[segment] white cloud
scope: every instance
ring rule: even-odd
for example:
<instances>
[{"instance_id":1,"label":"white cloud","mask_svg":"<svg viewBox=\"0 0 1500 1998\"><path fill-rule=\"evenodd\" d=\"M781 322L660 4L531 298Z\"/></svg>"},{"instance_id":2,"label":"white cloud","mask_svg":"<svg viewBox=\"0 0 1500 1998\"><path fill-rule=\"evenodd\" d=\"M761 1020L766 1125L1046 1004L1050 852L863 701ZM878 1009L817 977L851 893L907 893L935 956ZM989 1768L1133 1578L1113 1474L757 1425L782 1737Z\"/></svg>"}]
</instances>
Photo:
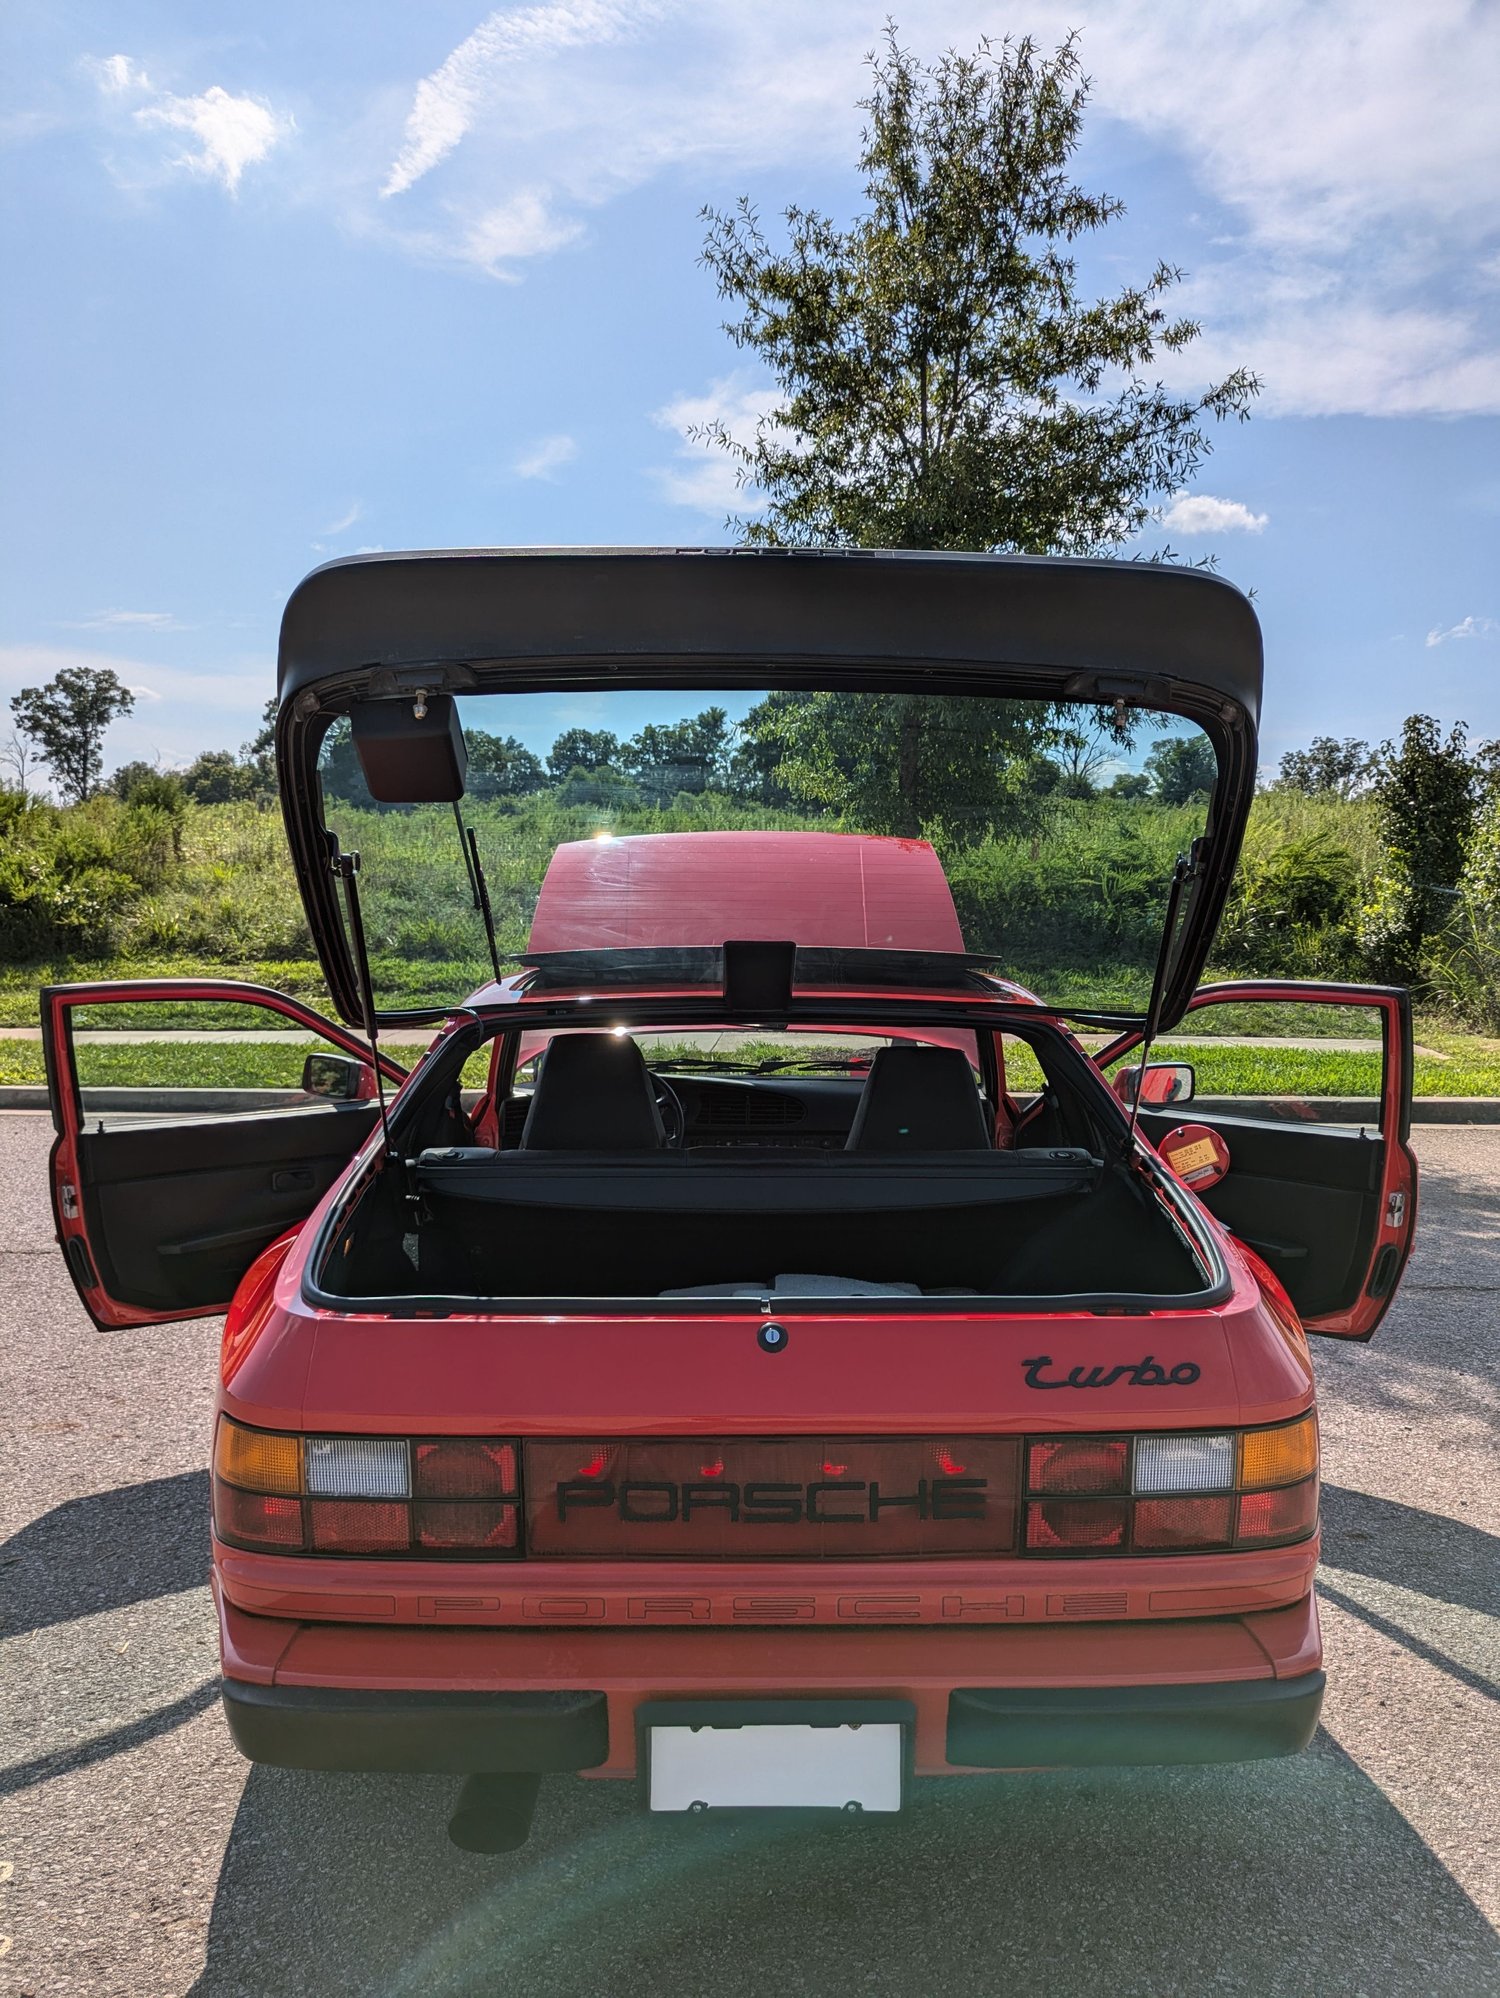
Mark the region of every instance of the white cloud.
<instances>
[{"instance_id":1,"label":"white cloud","mask_svg":"<svg viewBox=\"0 0 1500 1998\"><path fill-rule=\"evenodd\" d=\"M67 628L88 630L99 629L134 629L157 632L182 630L186 628L172 613L119 609L112 609L91 614L78 620L67 621Z\"/></svg>"},{"instance_id":2,"label":"white cloud","mask_svg":"<svg viewBox=\"0 0 1500 1998\"><path fill-rule=\"evenodd\" d=\"M1500 620L1491 617L1470 615L1449 628L1435 628L1427 633L1425 643L1428 648L1436 647L1450 641L1458 641L1477 638L1494 638L1500 635Z\"/></svg>"},{"instance_id":3,"label":"white cloud","mask_svg":"<svg viewBox=\"0 0 1500 1998\"><path fill-rule=\"evenodd\" d=\"M739 460L720 445L689 434L720 424L736 443L752 445L759 423L777 408L779 397L774 385L756 382L741 372L714 380L703 394L682 394L652 413L653 423L677 434L679 441L674 464L651 468L652 478L669 501L718 515L755 513L763 504L753 488L739 484Z\"/></svg>"},{"instance_id":4,"label":"white cloud","mask_svg":"<svg viewBox=\"0 0 1500 1998\"><path fill-rule=\"evenodd\" d=\"M118 95L133 91L150 89L150 80L145 71L125 54L115 54L104 58L84 57L83 68L94 80L101 91L110 95Z\"/></svg>"},{"instance_id":5,"label":"white cloud","mask_svg":"<svg viewBox=\"0 0 1500 1998\"><path fill-rule=\"evenodd\" d=\"M159 691L147 685L139 683L127 683L130 692L139 698L152 703L158 703L164 700L165 696Z\"/></svg>"},{"instance_id":6,"label":"white cloud","mask_svg":"<svg viewBox=\"0 0 1500 1998\"><path fill-rule=\"evenodd\" d=\"M124 113L116 110L111 121L117 130L186 132L196 144L169 156L165 165L218 181L231 194L236 193L246 168L260 163L294 128L293 121L256 96L234 95L217 84L196 95L181 96L155 88L145 70L126 54L116 54L102 58L85 57L83 66L108 106L117 100L149 94L149 101L135 106L125 126L118 124ZM112 165L117 178L126 178Z\"/></svg>"},{"instance_id":7,"label":"white cloud","mask_svg":"<svg viewBox=\"0 0 1500 1998\"><path fill-rule=\"evenodd\" d=\"M1186 535L1195 536L1240 531L1259 533L1267 526L1269 515L1252 513L1243 503L1202 494L1183 493L1177 494L1162 516L1162 526Z\"/></svg>"},{"instance_id":8,"label":"white cloud","mask_svg":"<svg viewBox=\"0 0 1500 1998\"><path fill-rule=\"evenodd\" d=\"M548 480L562 467L577 457L576 440L565 434L553 434L541 438L525 448L514 461L512 469L520 478Z\"/></svg>"},{"instance_id":9,"label":"white cloud","mask_svg":"<svg viewBox=\"0 0 1500 1998\"><path fill-rule=\"evenodd\" d=\"M1493 190L1500 180L1500 12L1489 0L1426 0L1419 8L1357 0L1242 0L1227 10L1193 0L1019 0L1006 25L1052 44L1076 24L1095 90L1085 132L1108 146L1114 121L1181 166L1211 237L1198 236L1187 303L1210 333L1172 365L1183 385L1245 362L1266 378L1262 410L1278 413L1452 414L1500 410L1500 360ZM506 257L541 255L571 239L570 222L652 179L687 169L710 189L740 175L768 214L806 191L808 172L852 163L868 76L861 61L879 31L867 0L719 0L710 8L675 0L545 0L496 10L415 90L404 141L384 181L387 194L416 195L424 226L393 240L417 255L469 261L507 276ZM991 0L926 0L907 39L926 57L994 31ZM517 250L487 246L481 218L494 214L498 186L503 217L518 187L534 190L546 219ZM441 204L418 184L443 161ZM1184 254L1167 227L1159 237L1164 252Z\"/></svg>"},{"instance_id":10,"label":"white cloud","mask_svg":"<svg viewBox=\"0 0 1500 1998\"><path fill-rule=\"evenodd\" d=\"M406 123L404 142L381 192L387 197L405 192L460 145L495 86L503 87L505 69L523 59L550 56L572 48L611 44L661 16L660 6L607 0L547 0L546 4L495 11L418 86Z\"/></svg>"},{"instance_id":11,"label":"white cloud","mask_svg":"<svg viewBox=\"0 0 1500 1998\"><path fill-rule=\"evenodd\" d=\"M344 533L363 517L364 510L363 501L355 500L333 521L318 531L320 535L335 536Z\"/></svg>"},{"instance_id":12,"label":"white cloud","mask_svg":"<svg viewBox=\"0 0 1500 1998\"><path fill-rule=\"evenodd\" d=\"M463 233L456 251L459 257L498 277L513 278L508 266L512 261L549 252L575 240L582 232L582 223L556 218L550 211L544 189L528 188L477 216Z\"/></svg>"},{"instance_id":13,"label":"white cloud","mask_svg":"<svg viewBox=\"0 0 1500 1998\"><path fill-rule=\"evenodd\" d=\"M164 93L156 102L134 113L139 124L187 132L198 141L198 149L177 154L170 163L219 181L230 194L235 193L245 169L263 160L291 128L291 120L280 118L264 101L247 96L235 97L216 84L197 96L179 97Z\"/></svg>"}]
</instances>

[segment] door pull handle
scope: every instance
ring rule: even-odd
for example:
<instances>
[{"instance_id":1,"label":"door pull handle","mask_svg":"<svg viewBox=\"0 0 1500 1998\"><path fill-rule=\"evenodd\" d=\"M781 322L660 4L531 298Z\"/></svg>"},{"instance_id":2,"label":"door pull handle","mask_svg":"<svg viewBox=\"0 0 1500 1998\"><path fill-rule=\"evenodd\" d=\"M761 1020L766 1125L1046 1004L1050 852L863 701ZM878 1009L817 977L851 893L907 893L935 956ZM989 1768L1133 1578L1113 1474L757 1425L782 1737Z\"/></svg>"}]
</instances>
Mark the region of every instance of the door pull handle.
<instances>
[{"instance_id":1,"label":"door pull handle","mask_svg":"<svg viewBox=\"0 0 1500 1998\"><path fill-rule=\"evenodd\" d=\"M273 1172L271 1180L272 1191L278 1193L293 1193L313 1190L316 1184L315 1174L311 1168L301 1167L278 1170Z\"/></svg>"}]
</instances>

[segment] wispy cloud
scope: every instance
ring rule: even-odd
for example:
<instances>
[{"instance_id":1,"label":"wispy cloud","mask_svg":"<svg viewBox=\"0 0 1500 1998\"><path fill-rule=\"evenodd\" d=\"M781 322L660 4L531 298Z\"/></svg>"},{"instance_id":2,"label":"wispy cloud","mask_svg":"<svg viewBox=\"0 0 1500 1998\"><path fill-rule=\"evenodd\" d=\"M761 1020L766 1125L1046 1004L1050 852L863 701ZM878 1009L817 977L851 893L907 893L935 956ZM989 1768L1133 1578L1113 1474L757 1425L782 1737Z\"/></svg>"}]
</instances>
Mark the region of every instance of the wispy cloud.
<instances>
[{"instance_id":1,"label":"wispy cloud","mask_svg":"<svg viewBox=\"0 0 1500 1998\"><path fill-rule=\"evenodd\" d=\"M186 628L173 614L165 612L111 609L94 613L80 619L65 621L64 628L86 630L107 629L126 630L133 629L155 632L178 631Z\"/></svg>"},{"instance_id":2,"label":"wispy cloud","mask_svg":"<svg viewBox=\"0 0 1500 1998\"><path fill-rule=\"evenodd\" d=\"M738 444L752 445L760 422L775 411L779 398L774 385L755 381L741 371L712 381L705 392L680 395L652 413L652 421L660 428L676 433L679 440L674 463L651 468L651 477L668 500L722 517L730 513L747 514L759 511L763 503L755 490L740 483L738 459L718 443L706 440L699 433L719 427Z\"/></svg>"},{"instance_id":3,"label":"wispy cloud","mask_svg":"<svg viewBox=\"0 0 1500 1998\"><path fill-rule=\"evenodd\" d=\"M231 195L236 194L245 171L264 160L294 129L294 121L258 97L233 94L217 84L195 95L177 95L154 86L146 71L128 55L116 54L102 58L84 58L84 67L106 102L145 97L131 112L130 120L139 131L185 132L194 143L168 156L166 166L216 181Z\"/></svg>"},{"instance_id":4,"label":"wispy cloud","mask_svg":"<svg viewBox=\"0 0 1500 1998\"><path fill-rule=\"evenodd\" d=\"M1475 639L1489 639L1500 637L1500 621L1492 617L1469 615L1453 626L1446 628L1437 627L1427 633L1425 643L1428 648L1436 647L1448 642Z\"/></svg>"},{"instance_id":5,"label":"wispy cloud","mask_svg":"<svg viewBox=\"0 0 1500 1998\"><path fill-rule=\"evenodd\" d=\"M334 536L344 533L356 524L364 515L363 502L356 499L334 520L317 531L322 536Z\"/></svg>"},{"instance_id":6,"label":"wispy cloud","mask_svg":"<svg viewBox=\"0 0 1500 1998\"><path fill-rule=\"evenodd\" d=\"M559 433L542 437L524 449L514 461L512 469L519 478L534 480L549 480L565 465L573 461L577 455L577 443L571 436Z\"/></svg>"},{"instance_id":7,"label":"wispy cloud","mask_svg":"<svg viewBox=\"0 0 1500 1998\"><path fill-rule=\"evenodd\" d=\"M403 145L390 169L382 194L387 197L405 192L442 161L460 144L500 82L506 67L525 57L546 57L583 46L609 44L647 24L661 13L661 7L622 0L550 0L545 4L494 11L418 87L406 123Z\"/></svg>"},{"instance_id":8,"label":"wispy cloud","mask_svg":"<svg viewBox=\"0 0 1500 1998\"><path fill-rule=\"evenodd\" d=\"M1184 492L1177 495L1162 516L1162 526L1188 536L1203 536L1239 531L1259 533L1267 526L1269 515L1254 513L1242 503L1203 494L1189 494Z\"/></svg>"},{"instance_id":9,"label":"wispy cloud","mask_svg":"<svg viewBox=\"0 0 1500 1998\"><path fill-rule=\"evenodd\" d=\"M458 257L498 277L514 278L510 265L519 260L550 252L576 239L583 232L580 221L559 217L551 210L545 189L527 187L507 201L479 213L460 236L456 249Z\"/></svg>"}]
</instances>

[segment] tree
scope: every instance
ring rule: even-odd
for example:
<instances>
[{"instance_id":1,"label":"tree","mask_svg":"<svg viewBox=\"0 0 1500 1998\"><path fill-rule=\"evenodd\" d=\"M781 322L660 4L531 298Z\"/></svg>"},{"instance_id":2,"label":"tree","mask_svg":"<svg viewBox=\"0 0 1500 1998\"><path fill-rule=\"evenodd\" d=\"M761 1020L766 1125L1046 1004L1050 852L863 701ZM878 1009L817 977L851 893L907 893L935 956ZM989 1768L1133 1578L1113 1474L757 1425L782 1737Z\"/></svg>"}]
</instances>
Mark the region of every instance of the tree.
<instances>
[{"instance_id":1,"label":"tree","mask_svg":"<svg viewBox=\"0 0 1500 1998\"><path fill-rule=\"evenodd\" d=\"M1362 915L1362 941L1384 976L1413 980L1421 974L1425 943L1442 931L1457 912L1459 883L1464 871L1485 774L1483 762L1469 758L1465 723L1455 723L1444 742L1437 722L1427 715L1412 715L1404 723L1400 743L1383 744L1380 775L1374 787L1382 853L1370 900Z\"/></svg>"},{"instance_id":2,"label":"tree","mask_svg":"<svg viewBox=\"0 0 1500 1998\"><path fill-rule=\"evenodd\" d=\"M724 329L771 370L782 397L746 444L718 422L695 433L735 456L742 481L765 496L763 517L737 526L747 542L1080 553L1121 545L1150 519L1153 503L1188 484L1210 447L1204 419L1245 418L1260 383L1241 368L1196 396L1181 397L1146 377L1162 356L1180 354L1201 331L1194 319L1168 316L1163 303L1183 274L1162 262L1147 280L1091 304L1082 296L1071 245L1124 212L1114 196L1089 193L1069 177L1089 92L1072 35L1048 58L1028 36L923 65L899 46L893 26L872 70L861 156L867 208L846 230L815 210L787 207L788 248L773 249L747 197L732 212L702 211L707 228L702 260L741 315Z\"/></svg>"},{"instance_id":3,"label":"tree","mask_svg":"<svg viewBox=\"0 0 1500 1998\"><path fill-rule=\"evenodd\" d=\"M544 787L547 780L541 761L514 736L499 737L479 729L467 728L465 734L468 756L467 791L476 798L526 795Z\"/></svg>"},{"instance_id":4,"label":"tree","mask_svg":"<svg viewBox=\"0 0 1500 1998\"><path fill-rule=\"evenodd\" d=\"M64 667L43 688L24 688L9 701L17 731L30 739L69 802L84 802L98 789L102 772L102 754L104 733L115 719L134 710L135 696L110 668Z\"/></svg>"},{"instance_id":5,"label":"tree","mask_svg":"<svg viewBox=\"0 0 1500 1998\"><path fill-rule=\"evenodd\" d=\"M592 730L576 727L565 731L556 739L547 757L547 769L554 781L563 781L575 769L593 772L615 764L620 748L618 737L606 730Z\"/></svg>"},{"instance_id":6,"label":"tree","mask_svg":"<svg viewBox=\"0 0 1500 1998\"><path fill-rule=\"evenodd\" d=\"M35 746L29 738L13 729L0 747L0 768L13 783L14 789L23 799L29 795L31 770L37 758Z\"/></svg>"},{"instance_id":7,"label":"tree","mask_svg":"<svg viewBox=\"0 0 1500 1998\"><path fill-rule=\"evenodd\" d=\"M760 736L780 750L773 774L799 804L839 814L856 830L913 837L941 828L949 842L961 843L984 834L1002 820L1024 817L1025 774L1053 734L1046 703L942 696L818 692L784 695L754 711Z\"/></svg>"},{"instance_id":8,"label":"tree","mask_svg":"<svg viewBox=\"0 0 1500 1998\"><path fill-rule=\"evenodd\" d=\"M1145 774L1150 778L1155 796L1161 803L1174 806L1185 805L1210 794L1217 778L1217 763L1211 744L1201 735L1156 739L1144 764Z\"/></svg>"},{"instance_id":9,"label":"tree","mask_svg":"<svg viewBox=\"0 0 1500 1998\"><path fill-rule=\"evenodd\" d=\"M1347 800L1359 794L1368 785L1377 764L1366 742L1353 738L1338 739L1330 736L1321 736L1314 738L1307 749L1285 752L1279 760L1277 788L1314 796L1332 796Z\"/></svg>"},{"instance_id":10,"label":"tree","mask_svg":"<svg viewBox=\"0 0 1500 1998\"><path fill-rule=\"evenodd\" d=\"M256 772L239 761L229 750L203 751L181 773L181 783L187 796L201 806L233 802L250 797L256 789Z\"/></svg>"},{"instance_id":11,"label":"tree","mask_svg":"<svg viewBox=\"0 0 1500 1998\"><path fill-rule=\"evenodd\" d=\"M676 724L648 724L619 751L619 767L639 785L648 804L667 805L678 792L697 793L722 786L728 780L731 734L726 709L713 706Z\"/></svg>"},{"instance_id":12,"label":"tree","mask_svg":"<svg viewBox=\"0 0 1500 1998\"><path fill-rule=\"evenodd\" d=\"M161 770L155 765L139 759L127 763L116 770L109 779L109 788L120 800L128 805L153 807L174 814L182 812L187 795L181 776L174 772Z\"/></svg>"}]
</instances>

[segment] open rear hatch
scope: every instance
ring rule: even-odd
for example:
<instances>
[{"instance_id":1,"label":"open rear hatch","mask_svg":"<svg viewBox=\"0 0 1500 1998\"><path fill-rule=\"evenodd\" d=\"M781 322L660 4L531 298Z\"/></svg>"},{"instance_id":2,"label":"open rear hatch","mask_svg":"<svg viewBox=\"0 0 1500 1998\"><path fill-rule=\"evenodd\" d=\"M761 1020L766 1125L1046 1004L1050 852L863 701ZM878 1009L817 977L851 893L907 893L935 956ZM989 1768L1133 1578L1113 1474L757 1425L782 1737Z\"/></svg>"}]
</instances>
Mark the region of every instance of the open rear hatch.
<instances>
[{"instance_id":1,"label":"open rear hatch","mask_svg":"<svg viewBox=\"0 0 1500 1998\"><path fill-rule=\"evenodd\" d=\"M1262 646L1254 613L1239 591L1204 572L1136 563L886 552L514 550L357 557L315 570L290 599L281 634L277 752L283 809L313 938L339 1012L361 1021L360 988L328 835L353 843L376 805L445 817L454 879L483 913L479 847L509 897L496 912L502 954L518 959L541 874L528 887L521 817L466 842L451 823L466 764L460 729L481 730L489 765L518 754L539 772L550 738L554 765L574 736L594 745L574 771L552 769L559 808L600 829L668 831L801 825L814 834L861 832L936 843L956 884L967 949L1003 966L1017 926L1015 911L987 907L983 853L1042 825L1047 785L1075 783L1081 762L1129 779L1149 736L1204 745L1179 844L1188 858L1159 986L1161 1025L1179 1019L1203 969L1237 855L1255 781ZM1090 989L1091 965L1050 970L1063 944L1037 931L1050 975L1035 981L1043 1001L1120 1022L1142 1018L1177 853L1155 865L1157 937L1138 938L1141 978ZM807 947L885 947L810 903L788 868L786 941ZM706 893L674 940L710 950L736 936L731 895ZM350 715L368 792L357 805L319 766ZM376 1004L382 1005L379 957L404 951L399 920L372 922ZM633 727L634 774L593 756ZM1097 871L1099 898L1111 895L1111 856L1072 865ZM462 1002L462 980L428 1010ZM1096 965L1118 956L1093 940ZM380 885L366 857L367 900ZM513 815L522 793L498 794ZM725 798L717 818L698 801Z\"/></svg>"}]
</instances>

